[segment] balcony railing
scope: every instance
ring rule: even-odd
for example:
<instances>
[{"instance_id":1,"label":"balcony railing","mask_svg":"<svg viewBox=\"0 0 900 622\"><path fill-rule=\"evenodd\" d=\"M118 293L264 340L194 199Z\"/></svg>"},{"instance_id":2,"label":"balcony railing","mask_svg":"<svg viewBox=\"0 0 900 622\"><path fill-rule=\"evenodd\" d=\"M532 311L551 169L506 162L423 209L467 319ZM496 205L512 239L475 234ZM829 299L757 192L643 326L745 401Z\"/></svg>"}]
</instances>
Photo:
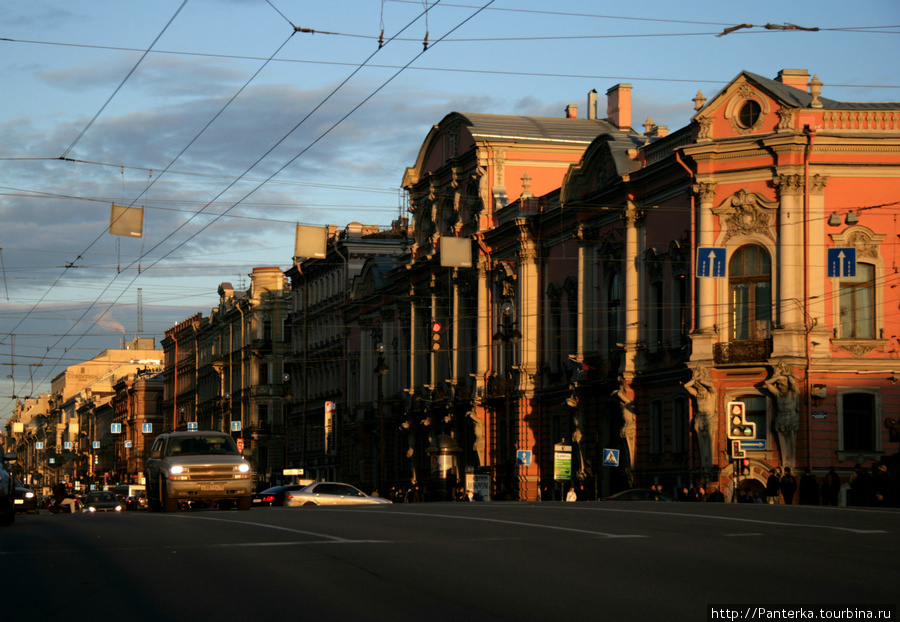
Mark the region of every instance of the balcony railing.
<instances>
[{"instance_id":1,"label":"balcony railing","mask_svg":"<svg viewBox=\"0 0 900 622\"><path fill-rule=\"evenodd\" d=\"M772 350L772 341L768 339L764 340L736 341L714 344L714 361L717 365L762 362L766 361L771 356Z\"/></svg>"}]
</instances>

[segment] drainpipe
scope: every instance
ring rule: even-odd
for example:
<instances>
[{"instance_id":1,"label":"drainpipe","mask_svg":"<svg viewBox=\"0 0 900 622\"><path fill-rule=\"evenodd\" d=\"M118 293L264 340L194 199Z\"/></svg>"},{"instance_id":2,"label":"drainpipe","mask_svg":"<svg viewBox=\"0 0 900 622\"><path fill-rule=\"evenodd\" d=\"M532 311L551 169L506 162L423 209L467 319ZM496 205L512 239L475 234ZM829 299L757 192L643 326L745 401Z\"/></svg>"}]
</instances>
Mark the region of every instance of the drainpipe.
<instances>
[{"instance_id":1,"label":"drainpipe","mask_svg":"<svg viewBox=\"0 0 900 622\"><path fill-rule=\"evenodd\" d=\"M804 240L804 268L803 272L804 286L804 321L806 337L806 374L805 372L807 439L807 466L811 467L812 455L810 406L811 402L811 385L809 376L811 368L811 331L813 327L809 311L809 237L810 215L810 162L817 130L811 129L808 125L803 128L808 140L804 156L804 190L803 213L804 228L803 232Z\"/></svg>"},{"instance_id":2,"label":"drainpipe","mask_svg":"<svg viewBox=\"0 0 900 622\"><path fill-rule=\"evenodd\" d=\"M693 334L696 329L696 319L698 312L696 300L697 284L695 274L696 268L695 263L698 244L698 235L696 230L695 195L693 191L693 183L695 179L695 173L682 161L680 151L675 150L676 161L686 170L691 180L690 201L690 214L692 241L694 246L691 250L689 264L690 268L691 290L691 326L689 334ZM688 454L688 466L693 464L692 448L693 444L690 439L690 432L693 428L694 411L693 402L690 398L687 400L689 417L687 446Z\"/></svg>"}]
</instances>

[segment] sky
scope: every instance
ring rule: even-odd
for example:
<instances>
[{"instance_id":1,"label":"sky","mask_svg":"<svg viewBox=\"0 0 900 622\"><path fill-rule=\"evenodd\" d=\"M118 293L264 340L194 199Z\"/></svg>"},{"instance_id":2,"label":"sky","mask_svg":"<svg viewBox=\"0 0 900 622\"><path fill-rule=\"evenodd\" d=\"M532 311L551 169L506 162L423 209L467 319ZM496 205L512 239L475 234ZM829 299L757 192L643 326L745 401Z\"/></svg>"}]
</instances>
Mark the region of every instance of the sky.
<instances>
[{"instance_id":1,"label":"sky","mask_svg":"<svg viewBox=\"0 0 900 622\"><path fill-rule=\"evenodd\" d=\"M689 123L697 90L710 98L744 69L772 79L783 68L807 69L824 83L822 96L843 101L900 101L900 2L875 0L854 4L829 0L749 3L655 0L618 3L536 0L184 0L63 2L54 0L9 0L0 16L0 363L0 426L12 413L17 399L49 392L51 379L66 368L139 336L161 340L165 330L199 311L206 315L218 303L217 285L229 281L241 290L254 266L291 267L295 224L344 226L353 221L385 227L406 213L399 185L431 128L452 111L560 117L569 103L585 114L588 91L598 90L604 117L604 93L616 83L633 84L633 126L640 131L646 117L674 131ZM139 238L109 235L111 204L144 208L143 236Z\"/></svg>"}]
</instances>

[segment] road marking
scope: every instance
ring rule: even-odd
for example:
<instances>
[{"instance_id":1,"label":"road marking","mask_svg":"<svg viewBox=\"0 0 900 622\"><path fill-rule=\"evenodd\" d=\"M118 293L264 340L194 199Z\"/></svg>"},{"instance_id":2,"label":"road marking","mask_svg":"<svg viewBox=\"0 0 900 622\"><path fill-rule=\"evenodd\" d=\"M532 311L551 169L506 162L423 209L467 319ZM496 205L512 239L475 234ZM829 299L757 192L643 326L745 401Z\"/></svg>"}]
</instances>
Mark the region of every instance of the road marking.
<instances>
[{"instance_id":1,"label":"road marking","mask_svg":"<svg viewBox=\"0 0 900 622\"><path fill-rule=\"evenodd\" d=\"M339 537L330 535L278 526L255 522L226 519L182 514L184 515L172 515L173 517L191 520L204 520L254 526L293 533L323 538L338 542L354 542L354 541Z\"/></svg>"},{"instance_id":2,"label":"road marking","mask_svg":"<svg viewBox=\"0 0 900 622\"><path fill-rule=\"evenodd\" d=\"M856 529L831 525L800 523L792 523L777 521L718 516L699 514L675 512L632 510L602 507L592 508L583 507L578 509L590 511L601 511L658 515L663 515L728 521L777 526L782 526L804 528L812 528L833 530L859 534L882 534L891 532L884 530L874 530Z\"/></svg>"},{"instance_id":3,"label":"road marking","mask_svg":"<svg viewBox=\"0 0 900 622\"><path fill-rule=\"evenodd\" d=\"M596 531L525 522L466 516L455 516L442 514L410 512L403 512L402 516L423 516L433 518L437 518L486 522L527 527L569 532L574 533L578 533L614 539L617 538L644 538L649 536L638 534L614 534ZM365 509L367 510L343 510L349 512L354 511L370 513L387 513L398 515L396 512L389 512L377 510Z\"/></svg>"},{"instance_id":4,"label":"road marking","mask_svg":"<svg viewBox=\"0 0 900 622\"><path fill-rule=\"evenodd\" d=\"M765 535L761 533L752 532L750 533L742 533L724 534L723 533L724 537L746 537L761 536Z\"/></svg>"}]
</instances>

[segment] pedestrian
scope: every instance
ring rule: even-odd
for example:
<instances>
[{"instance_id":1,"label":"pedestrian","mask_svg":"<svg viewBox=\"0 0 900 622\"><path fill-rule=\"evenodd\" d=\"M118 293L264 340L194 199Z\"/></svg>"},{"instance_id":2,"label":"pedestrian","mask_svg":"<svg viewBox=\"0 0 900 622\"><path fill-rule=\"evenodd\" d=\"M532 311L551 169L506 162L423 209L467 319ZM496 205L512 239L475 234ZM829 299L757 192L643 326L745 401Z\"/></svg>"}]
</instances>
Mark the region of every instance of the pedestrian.
<instances>
[{"instance_id":1,"label":"pedestrian","mask_svg":"<svg viewBox=\"0 0 900 622\"><path fill-rule=\"evenodd\" d=\"M848 505L860 507L868 506L870 493L870 476L866 470L862 468L861 463L856 463L854 469L849 478L849 484Z\"/></svg>"},{"instance_id":2,"label":"pedestrian","mask_svg":"<svg viewBox=\"0 0 900 622\"><path fill-rule=\"evenodd\" d=\"M574 486L572 486L569 490L566 495L566 502L573 502L577 501L577 495L576 490Z\"/></svg>"},{"instance_id":3,"label":"pedestrian","mask_svg":"<svg viewBox=\"0 0 900 622\"><path fill-rule=\"evenodd\" d=\"M834 506L838 506L841 486L841 481L833 466L829 468L826 478L829 486L829 495L826 497L823 491L823 504L827 503L829 505Z\"/></svg>"},{"instance_id":4,"label":"pedestrian","mask_svg":"<svg viewBox=\"0 0 900 622\"><path fill-rule=\"evenodd\" d=\"M893 483L889 472L885 464L880 464L877 468L873 481L874 499L874 505L878 507L893 507L894 503L894 498Z\"/></svg>"},{"instance_id":5,"label":"pedestrian","mask_svg":"<svg viewBox=\"0 0 900 622\"><path fill-rule=\"evenodd\" d=\"M710 493L706 499L707 502L723 502L724 504L725 499L724 495L718 487Z\"/></svg>"},{"instance_id":6,"label":"pedestrian","mask_svg":"<svg viewBox=\"0 0 900 622\"><path fill-rule=\"evenodd\" d=\"M781 485L781 482L775 469L771 469L770 474L767 480L765 492L766 494L766 502L769 504L778 504L778 497Z\"/></svg>"},{"instance_id":7,"label":"pedestrian","mask_svg":"<svg viewBox=\"0 0 900 622\"><path fill-rule=\"evenodd\" d=\"M782 495L785 504L792 504L795 493L797 489L797 482L791 472L791 467L785 467L783 476L781 479L781 484L780 488Z\"/></svg>"},{"instance_id":8,"label":"pedestrian","mask_svg":"<svg viewBox=\"0 0 900 622\"><path fill-rule=\"evenodd\" d=\"M806 505L818 505L820 492L818 483L810 468L807 467L799 483L799 503Z\"/></svg>"}]
</instances>

